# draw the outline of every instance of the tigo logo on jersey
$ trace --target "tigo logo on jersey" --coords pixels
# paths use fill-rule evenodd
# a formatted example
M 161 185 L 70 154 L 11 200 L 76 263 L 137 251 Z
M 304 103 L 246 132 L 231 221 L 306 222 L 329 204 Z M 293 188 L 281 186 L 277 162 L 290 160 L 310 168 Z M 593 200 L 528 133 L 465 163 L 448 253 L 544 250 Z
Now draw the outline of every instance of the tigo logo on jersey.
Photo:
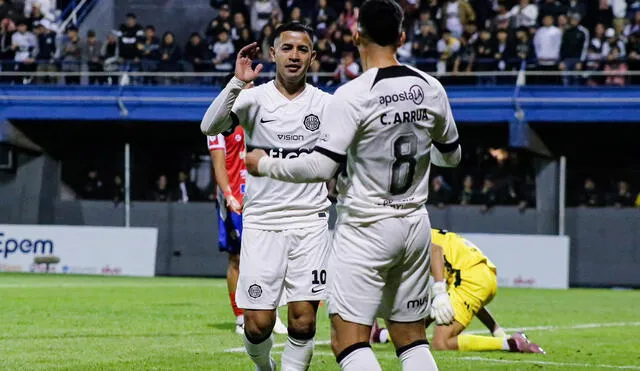
M 290 150 L 281 148 L 276 149 L 272 148 L 268 149 L 267 153 L 269 157 L 273 158 L 286 159 L 295 158 L 307 155 L 312 151 L 306 148 L 294 149 Z
M 379 104 L 383 104 L 386 106 L 391 103 L 406 101 L 408 100 L 413 101 L 414 104 L 418 105 L 422 103 L 424 99 L 424 92 L 421 87 L 417 85 L 414 85 L 410 87 L 409 91 L 404 91 L 397 94 L 387 95 L 379 97 Z
M 304 122 L 303 122 L 306 129 L 313 132 L 319 129 L 320 123 L 319 117 L 313 114 L 309 114 L 304 118 Z

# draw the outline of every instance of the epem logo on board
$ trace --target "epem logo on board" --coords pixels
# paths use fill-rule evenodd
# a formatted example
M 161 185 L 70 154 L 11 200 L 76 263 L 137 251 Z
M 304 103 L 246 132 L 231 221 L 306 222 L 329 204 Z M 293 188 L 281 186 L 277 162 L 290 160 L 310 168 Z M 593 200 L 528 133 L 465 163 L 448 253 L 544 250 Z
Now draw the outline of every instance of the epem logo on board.
M 50 255 L 54 253 L 54 242 L 50 239 L 23 239 L 6 236 L 4 232 L 0 232 L 0 257 L 7 259 L 10 255 L 18 253 L 35 255 L 40 254 L 44 255 L 48 254 Z

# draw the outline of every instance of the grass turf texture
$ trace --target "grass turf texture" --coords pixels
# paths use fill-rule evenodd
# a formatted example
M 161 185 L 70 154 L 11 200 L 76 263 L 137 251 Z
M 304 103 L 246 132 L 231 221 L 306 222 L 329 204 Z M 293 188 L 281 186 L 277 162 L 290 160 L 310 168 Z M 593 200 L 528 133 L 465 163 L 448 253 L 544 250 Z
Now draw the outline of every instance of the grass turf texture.
M 241 337 L 233 333 L 234 319 L 229 305 L 225 281 L 221 279 L 140 278 L 15 274 L 2 273 L 0 279 L 0 370 L 253 370 L 252 364 L 244 352 L 227 352 L 243 346 Z M 520 289 L 500 289 L 490 308 L 500 323 L 507 328 L 533 328 L 526 332 L 532 340 L 541 344 L 548 354 L 538 355 L 497 352 L 433 352 L 441 370 L 544 370 L 613 369 L 640 370 L 640 291 L 586 290 L 575 289 L 564 291 Z M 316 347 L 311 370 L 339 370 L 327 342 L 329 338 L 329 324 L 324 305 L 320 312 L 317 340 L 323 342 Z M 391 345 L 374 345 L 374 350 L 385 370 L 401 370 Z M 486 335 L 480 323 L 475 319 L 469 330 Z M 274 352 L 278 362 L 283 347 L 275 347 Z M 285 342 L 286 336 L 276 336 L 276 343 Z

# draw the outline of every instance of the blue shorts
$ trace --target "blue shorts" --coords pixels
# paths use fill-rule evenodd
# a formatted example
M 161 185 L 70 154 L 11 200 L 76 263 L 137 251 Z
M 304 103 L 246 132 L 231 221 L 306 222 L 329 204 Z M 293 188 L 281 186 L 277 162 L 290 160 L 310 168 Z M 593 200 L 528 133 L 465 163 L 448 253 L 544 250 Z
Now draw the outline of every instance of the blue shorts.
M 218 203 L 219 224 L 218 229 L 218 234 L 219 250 L 233 254 L 239 254 L 241 246 L 241 239 L 243 226 L 242 221 L 242 215 L 231 211 L 223 204 Z

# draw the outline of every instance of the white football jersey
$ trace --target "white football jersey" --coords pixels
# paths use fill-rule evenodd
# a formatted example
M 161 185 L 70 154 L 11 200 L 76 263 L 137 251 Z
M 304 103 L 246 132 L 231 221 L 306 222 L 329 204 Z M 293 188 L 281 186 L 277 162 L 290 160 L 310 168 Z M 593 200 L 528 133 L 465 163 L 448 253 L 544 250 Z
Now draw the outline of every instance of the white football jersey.
M 320 133 L 321 126 L 325 124 L 321 116 L 325 106 L 332 95 L 308 84 L 302 93 L 291 101 L 276 89 L 274 80 L 259 86 L 241 91 L 232 108 L 232 119 L 244 127 L 247 151 L 258 148 L 265 150 L 269 156 L 279 158 L 294 158 L 305 155 L 313 150 Z M 327 223 L 329 202 L 327 189 L 325 183 L 288 183 L 265 177 L 255 177 L 248 174 L 243 215 L 244 227 L 274 230 L 301 228 Z
M 423 72 L 408 66 L 400 65 L 380 69 L 373 68 L 338 89 L 323 116 L 324 123 L 322 135 L 315 149 L 337 161 L 346 161 L 346 173 L 341 174 L 337 182 L 339 220 L 343 222 L 369 223 L 389 217 L 427 213 L 425 205 L 428 197 L 432 142 L 441 152 L 450 152 L 458 148 L 458 133 L 445 90 L 436 79 Z

